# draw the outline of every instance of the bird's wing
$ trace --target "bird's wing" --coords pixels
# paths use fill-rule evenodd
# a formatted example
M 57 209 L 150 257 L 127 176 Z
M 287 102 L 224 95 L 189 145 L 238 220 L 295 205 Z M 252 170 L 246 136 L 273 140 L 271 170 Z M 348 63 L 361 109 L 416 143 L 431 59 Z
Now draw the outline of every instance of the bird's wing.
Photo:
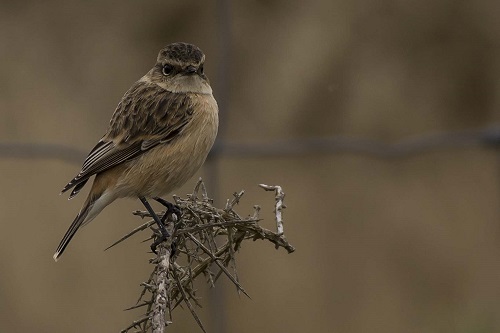
M 193 112 L 189 98 L 186 94 L 173 93 L 165 90 L 152 83 L 138 81 L 127 92 L 113 114 L 108 131 L 91 151 L 85 160 L 80 173 L 69 182 L 63 189 L 61 193 L 75 187 L 69 198 L 74 197 L 81 189 L 92 175 L 102 172 L 138 156 L 159 144 L 173 140 L 190 120 Z

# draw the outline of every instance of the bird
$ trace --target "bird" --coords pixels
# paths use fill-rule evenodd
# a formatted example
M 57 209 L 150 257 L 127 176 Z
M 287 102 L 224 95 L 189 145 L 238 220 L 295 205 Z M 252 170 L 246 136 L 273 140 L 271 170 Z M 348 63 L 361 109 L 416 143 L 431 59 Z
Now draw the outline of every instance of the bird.
M 59 259 L 78 230 L 91 221 L 107 206 L 119 198 L 139 198 L 159 226 L 164 238 L 169 235 L 149 204 L 148 199 L 153 199 L 168 205 L 168 201 L 158 198 L 168 194 L 185 183 L 199 170 L 207 157 L 216 139 L 218 128 L 218 106 L 208 79 L 204 71 L 205 54 L 196 46 L 182 41 L 168 45 L 159 51 L 155 65 L 125 93 L 112 115 L 107 131 L 90 152 L 84 161 L 80 172 L 62 189 L 61 194 L 72 189 L 68 200 L 76 196 L 91 178 L 95 175 L 91 189 L 82 207 L 59 244 L 53 257 L 55 261 Z

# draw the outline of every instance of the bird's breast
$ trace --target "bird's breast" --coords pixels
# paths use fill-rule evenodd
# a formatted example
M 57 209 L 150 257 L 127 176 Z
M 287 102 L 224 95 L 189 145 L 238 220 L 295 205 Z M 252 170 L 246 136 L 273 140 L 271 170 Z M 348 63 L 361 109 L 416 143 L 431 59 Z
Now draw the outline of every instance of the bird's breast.
M 148 197 L 165 195 L 184 184 L 188 180 L 200 169 L 214 143 L 218 128 L 218 106 L 212 95 L 192 94 L 189 100 L 192 105 L 193 114 L 190 120 L 180 132 L 170 141 L 159 145 L 142 154 L 136 159 L 129 162 L 128 170 L 119 182 L 121 196 L 144 196 Z

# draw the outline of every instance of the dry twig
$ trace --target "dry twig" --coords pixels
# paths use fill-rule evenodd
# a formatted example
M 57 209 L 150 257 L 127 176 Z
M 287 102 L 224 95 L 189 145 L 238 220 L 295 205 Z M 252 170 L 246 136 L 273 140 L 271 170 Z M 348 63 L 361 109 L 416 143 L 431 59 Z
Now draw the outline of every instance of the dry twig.
M 167 218 L 167 227 L 172 236 L 158 246 L 158 255 L 149 261 L 154 265 L 154 269 L 147 281 L 141 284 L 143 289 L 136 305 L 128 309 L 145 308 L 145 314 L 121 332 L 143 332 L 162 333 L 171 322 L 171 312 L 184 302 L 202 330 L 207 332 L 195 310 L 194 304 L 200 306 L 194 285 L 194 281 L 203 275 L 212 287 L 219 276 L 224 275 L 235 285 L 238 291 L 248 296 L 237 277 L 235 254 L 245 240 L 263 239 L 272 242 L 276 248 L 283 247 L 290 253 L 295 250 L 284 237 L 282 214 L 284 194 L 280 186 L 259 185 L 267 190 L 275 190 L 276 196 L 275 216 L 278 232 L 273 232 L 259 226 L 259 207 L 255 206 L 254 215 L 242 219 L 234 209 L 245 192 L 234 193 L 233 198 L 227 201 L 224 209 L 214 208 L 201 178 L 190 195 L 185 198 L 173 197 L 182 214 L 179 219 L 173 214 Z M 148 221 L 116 242 L 112 246 L 120 243 L 139 231 L 153 227 L 154 222 Z M 151 216 L 146 212 L 138 211 L 133 213 L 143 218 Z M 166 212 L 160 212 L 157 216 L 162 217 Z M 231 271 L 227 268 L 231 263 Z M 217 273 L 211 270 L 217 268 Z

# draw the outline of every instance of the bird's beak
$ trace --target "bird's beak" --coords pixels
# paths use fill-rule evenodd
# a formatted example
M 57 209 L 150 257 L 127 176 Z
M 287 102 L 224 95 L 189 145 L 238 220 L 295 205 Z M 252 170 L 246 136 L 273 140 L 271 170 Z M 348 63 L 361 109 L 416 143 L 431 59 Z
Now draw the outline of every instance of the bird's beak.
M 186 74 L 193 74 L 197 72 L 197 70 L 195 66 L 187 66 L 185 70 Z

